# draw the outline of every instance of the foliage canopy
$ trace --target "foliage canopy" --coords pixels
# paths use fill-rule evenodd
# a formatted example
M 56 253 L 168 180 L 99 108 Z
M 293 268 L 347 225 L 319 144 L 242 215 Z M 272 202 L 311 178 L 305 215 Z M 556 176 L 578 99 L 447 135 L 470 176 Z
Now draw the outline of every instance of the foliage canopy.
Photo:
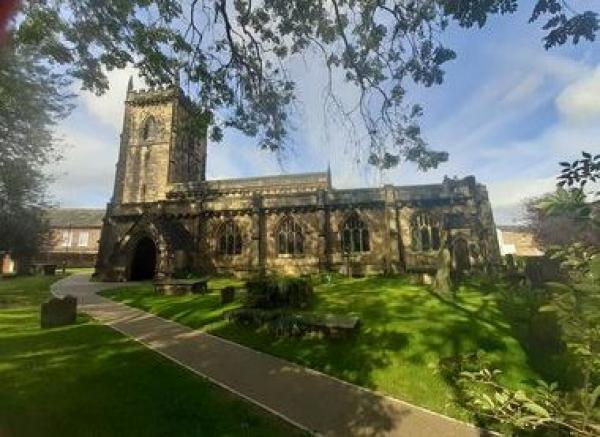
M 452 21 L 463 27 L 484 26 L 491 15 L 514 13 L 521 3 L 516 0 L 418 0 L 401 2 L 388 0 L 262 0 L 207 1 L 199 0 L 102 0 L 27 0 L 22 3 L 22 19 L 17 20 L 16 33 L 19 43 L 38 47 L 50 62 L 68 66 L 69 74 L 83 81 L 83 88 L 100 93 L 108 89 L 106 71 L 134 64 L 151 85 L 182 81 L 202 109 L 220 113 L 221 122 L 212 125 L 211 138 L 221 140 L 224 128 L 232 127 L 256 138 L 260 147 L 275 151 L 284 149 L 289 131 L 296 86 L 288 71 L 289 59 L 315 52 L 329 71 L 326 104 L 339 111 L 360 150 L 366 150 L 369 163 L 383 169 L 398 165 L 402 160 L 413 161 L 422 169 L 434 168 L 448 158 L 448 153 L 432 150 L 422 138 L 418 121 L 423 109 L 407 100 L 407 88 L 411 82 L 428 87 L 443 83 L 445 63 L 455 58 L 455 52 L 440 41 L 441 34 Z M 562 0 L 536 0 L 530 21 L 544 21 L 544 47 L 551 48 L 571 41 L 576 44 L 582 39 L 593 41 L 599 28 L 597 13 L 575 12 Z M 358 90 L 358 97 L 347 103 L 333 85 L 338 76 Z
M 0 250 L 11 252 L 16 258 L 29 258 L 36 252 L 44 235 L 42 208 L 46 206 L 45 193 L 47 179 L 43 170 L 44 166 L 58 157 L 58 139 L 52 130 L 57 121 L 66 116 L 71 109 L 68 87 L 69 81 L 68 76 L 55 72 L 41 61 L 34 47 L 25 46 L 18 48 L 9 41 L 0 51 L 0 151 L 0 230 Z

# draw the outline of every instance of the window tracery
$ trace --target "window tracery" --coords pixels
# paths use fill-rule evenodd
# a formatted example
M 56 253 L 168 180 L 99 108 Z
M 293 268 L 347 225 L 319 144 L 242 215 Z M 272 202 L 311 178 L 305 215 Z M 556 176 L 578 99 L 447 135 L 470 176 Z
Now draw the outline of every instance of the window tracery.
M 429 214 L 424 212 L 421 212 L 414 215 L 411 226 L 412 248 L 415 251 L 424 251 L 439 250 L 441 246 L 441 239 L 439 221 L 435 219 Z
M 304 253 L 304 237 L 301 226 L 291 217 L 286 217 L 280 222 L 277 232 L 277 250 L 278 254 L 299 255 Z
M 232 221 L 227 221 L 220 226 L 218 237 L 218 245 L 217 250 L 220 255 L 236 255 L 241 254 L 242 248 L 242 237 L 238 226 Z
M 347 218 L 342 227 L 341 241 L 342 245 L 342 250 L 347 253 L 352 252 L 366 252 L 370 251 L 370 237 L 368 228 L 364 221 L 363 222 L 355 211 Z

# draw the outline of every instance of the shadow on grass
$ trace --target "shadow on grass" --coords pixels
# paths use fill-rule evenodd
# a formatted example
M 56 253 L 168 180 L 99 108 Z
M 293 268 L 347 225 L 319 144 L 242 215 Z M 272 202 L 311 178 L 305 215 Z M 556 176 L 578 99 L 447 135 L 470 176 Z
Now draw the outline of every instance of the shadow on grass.
M 303 435 L 300 432 L 232 395 L 179 367 L 108 328 L 90 323 L 86 317 L 79 317 L 77 324 L 60 328 L 41 330 L 39 326 L 39 316 L 35 307 L 0 310 L 0 387 L 0 434 L 27 436 L 96 435 L 100 436 L 131 435 L 161 436 L 166 435 L 237 435 L 252 436 Z
M 533 375 L 522 350 L 512 334 L 511 328 L 497 304 L 494 291 L 477 283 L 468 284 L 459 290 L 456 299 L 443 298 L 422 287 L 410 283 L 407 278 L 367 277 L 369 278 L 337 280 L 334 284 L 317 286 L 313 311 L 324 313 L 340 313 L 359 316 L 363 325 L 357 336 L 349 339 L 331 340 L 312 337 L 296 338 L 275 338 L 263 330 L 252 330 L 225 323 L 221 318 L 225 311 L 241 305 L 239 298 L 234 304 L 224 307 L 220 305 L 218 293 L 195 297 L 157 297 L 148 289 L 111 291 L 111 297 L 128 304 L 180 322 L 194 328 L 205 329 L 211 333 L 366 387 L 382 391 L 408 401 L 460 419 L 472 419 L 467 411 L 461 407 L 453 378 L 441 372 L 440 363 L 443 359 L 480 350 L 488 351 L 507 373 L 507 379 L 518 385 Z

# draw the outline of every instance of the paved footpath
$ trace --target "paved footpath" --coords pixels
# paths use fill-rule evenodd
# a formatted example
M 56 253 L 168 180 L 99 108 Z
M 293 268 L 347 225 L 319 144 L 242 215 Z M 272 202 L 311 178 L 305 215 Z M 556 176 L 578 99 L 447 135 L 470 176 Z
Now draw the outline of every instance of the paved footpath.
M 90 315 L 99 321 L 136 340 L 173 361 L 275 414 L 301 428 L 316 434 L 328 436 L 404 436 L 410 437 L 475 436 L 488 435 L 485 431 L 470 425 L 386 396 L 381 395 L 286 361 L 133 308 L 96 295 L 99 290 L 126 286 L 126 283 L 90 283 L 87 276 L 76 275 L 53 284 L 52 292 L 57 295 L 71 294 L 78 298 L 80 310 Z

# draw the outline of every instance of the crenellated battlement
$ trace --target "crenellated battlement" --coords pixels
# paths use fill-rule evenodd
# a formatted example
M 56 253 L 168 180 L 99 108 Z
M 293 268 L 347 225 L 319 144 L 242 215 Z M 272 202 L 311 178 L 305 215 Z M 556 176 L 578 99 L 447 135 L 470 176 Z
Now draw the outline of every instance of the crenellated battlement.
M 127 94 L 126 103 L 135 106 L 169 102 L 175 100 L 187 108 L 191 108 L 193 104 L 192 100 L 188 97 L 178 85 L 171 85 L 173 84 L 134 90 L 133 88 L 128 89 Z
M 193 122 L 197 122 L 198 111 L 193 110 L 193 104 L 177 84 L 172 84 L 135 90 L 131 78 L 127 90 L 123 127 L 113 200 L 117 204 L 136 202 L 146 203 L 164 200 L 170 183 L 204 181 L 206 158 L 206 134 L 195 128 L 192 135 L 187 127 Z M 208 124 L 211 120 L 207 119 L 200 122 Z

